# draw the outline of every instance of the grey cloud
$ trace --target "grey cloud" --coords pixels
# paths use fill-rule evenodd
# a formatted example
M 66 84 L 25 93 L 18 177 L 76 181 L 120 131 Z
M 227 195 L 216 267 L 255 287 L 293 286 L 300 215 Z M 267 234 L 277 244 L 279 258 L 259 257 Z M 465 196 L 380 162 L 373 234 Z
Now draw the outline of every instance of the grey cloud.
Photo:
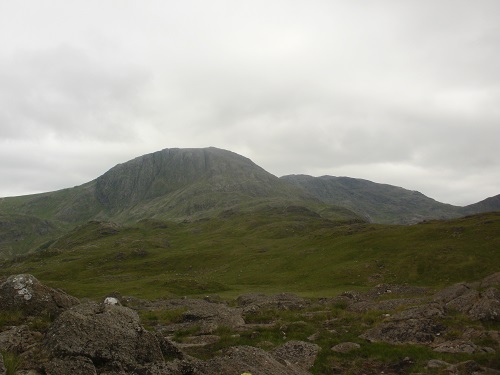
M 140 115 L 142 101 L 141 94 L 149 82 L 148 74 L 133 66 L 109 64 L 87 56 L 83 51 L 63 45 L 55 49 L 29 52 L 21 52 L 8 59 L 4 59 L 0 64 L 0 96 L 3 105 L 0 111 L 0 134 L 3 138 L 14 139 L 37 138 L 49 135 L 66 138 L 83 137 L 83 138 L 130 137 L 134 135 L 133 120 Z

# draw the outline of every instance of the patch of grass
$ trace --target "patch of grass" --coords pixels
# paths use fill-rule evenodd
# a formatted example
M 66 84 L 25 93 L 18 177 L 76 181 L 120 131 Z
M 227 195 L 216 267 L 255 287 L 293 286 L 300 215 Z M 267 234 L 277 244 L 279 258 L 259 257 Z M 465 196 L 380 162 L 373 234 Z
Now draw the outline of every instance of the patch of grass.
M 199 325 L 194 325 L 190 327 L 185 329 L 177 330 L 174 334 L 173 339 L 178 342 L 182 342 L 184 341 L 186 337 L 198 334 L 201 330 L 201 326 Z
M 178 296 L 202 296 L 208 294 L 217 294 L 224 298 L 233 298 L 243 293 L 256 292 L 272 293 L 290 292 L 309 297 L 326 297 L 336 295 L 346 290 L 363 290 L 373 285 L 372 274 L 377 276 L 376 282 L 442 287 L 455 282 L 477 280 L 497 271 L 500 263 L 500 215 L 495 213 L 448 221 L 437 221 L 411 226 L 378 225 L 362 223 L 349 224 L 336 222 L 316 216 L 270 209 L 256 211 L 199 221 L 181 223 L 156 221 L 153 225 L 146 223 L 116 227 L 96 222 L 81 226 L 53 243 L 46 249 L 36 254 L 2 264 L 0 276 L 28 272 L 51 286 L 58 287 L 78 297 L 98 298 L 115 291 L 145 299 Z M 449 236 L 456 227 L 464 228 L 459 237 Z
M 24 314 L 20 310 L 10 311 L 9 311 L 4 310 L 0 311 L 0 329 L 6 326 L 13 326 L 21 324 L 24 318 Z
M 19 367 L 21 362 L 19 355 L 15 353 L 11 352 L 2 352 L 1 354 L 3 358 L 4 365 L 6 370 L 6 375 L 14 375 Z
M 139 310 L 138 313 L 142 323 L 147 329 L 151 329 L 155 326 L 161 325 L 165 325 L 177 323 L 181 323 L 183 318 L 183 313 L 187 311 L 187 308 L 178 308 L 180 309 L 168 310 Z

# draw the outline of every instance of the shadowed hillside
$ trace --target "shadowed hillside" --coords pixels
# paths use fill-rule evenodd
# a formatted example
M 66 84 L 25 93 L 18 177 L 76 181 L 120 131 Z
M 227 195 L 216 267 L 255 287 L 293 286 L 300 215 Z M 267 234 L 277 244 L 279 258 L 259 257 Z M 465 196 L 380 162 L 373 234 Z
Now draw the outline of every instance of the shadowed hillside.
M 375 183 L 367 180 L 344 177 L 323 176 L 319 177 L 313 177 L 305 175 L 288 175 L 281 178 L 283 180 L 303 189 L 325 203 L 345 207 L 352 210 L 365 217 L 372 222 L 392 224 L 411 224 L 430 219 L 448 219 L 476 213 L 500 210 L 500 200 L 499 196 L 465 207 L 460 207 L 441 203 L 418 192 L 391 185 Z

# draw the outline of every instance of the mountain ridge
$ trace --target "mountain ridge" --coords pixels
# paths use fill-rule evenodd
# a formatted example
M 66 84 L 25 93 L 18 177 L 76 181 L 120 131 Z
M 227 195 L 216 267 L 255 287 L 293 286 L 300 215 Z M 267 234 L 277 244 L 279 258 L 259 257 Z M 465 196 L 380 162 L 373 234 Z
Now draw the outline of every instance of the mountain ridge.
M 146 218 L 176 220 L 192 220 L 215 216 L 226 210 L 241 210 L 250 211 L 265 207 L 279 207 L 298 206 L 329 219 L 344 221 L 367 221 L 390 224 L 411 224 L 430 219 L 448 219 L 481 212 L 500 210 L 500 195 L 465 207 L 453 206 L 438 202 L 420 193 L 395 186 L 347 177 L 294 175 L 283 176 L 279 178 L 268 172 L 248 158 L 228 150 L 210 147 L 206 148 L 168 148 L 141 156 L 115 166 L 95 179 L 76 187 L 27 196 L 2 198 L 0 230 L 0 254 L 13 252 L 12 242 L 17 239 L 9 233 L 21 214 L 25 222 L 46 221 L 54 233 L 63 233 L 77 225 L 90 220 L 107 220 L 121 223 L 132 222 Z M 23 233 L 22 238 L 31 238 L 30 233 Z M 35 245 L 31 240 L 30 249 Z

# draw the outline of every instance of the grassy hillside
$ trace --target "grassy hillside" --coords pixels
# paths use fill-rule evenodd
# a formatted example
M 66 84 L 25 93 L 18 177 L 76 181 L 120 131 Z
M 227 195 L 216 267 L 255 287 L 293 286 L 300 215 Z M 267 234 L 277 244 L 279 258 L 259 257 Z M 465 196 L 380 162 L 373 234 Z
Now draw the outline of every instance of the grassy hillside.
M 305 208 L 292 206 L 287 208 L 262 208 L 255 212 L 227 211 L 215 218 L 190 222 L 176 222 L 149 220 L 126 226 L 96 221 L 84 224 L 33 255 L 1 264 L 0 275 L 28 272 L 52 286 L 59 287 L 79 297 L 99 297 L 114 291 L 143 298 L 214 294 L 230 297 L 253 291 L 273 293 L 288 291 L 307 296 L 331 296 L 345 290 L 363 288 L 384 282 L 434 286 L 441 286 L 464 280 L 476 280 L 499 270 L 500 258 L 500 213 L 485 214 L 447 221 L 432 221 L 413 226 L 393 226 L 328 220 Z

